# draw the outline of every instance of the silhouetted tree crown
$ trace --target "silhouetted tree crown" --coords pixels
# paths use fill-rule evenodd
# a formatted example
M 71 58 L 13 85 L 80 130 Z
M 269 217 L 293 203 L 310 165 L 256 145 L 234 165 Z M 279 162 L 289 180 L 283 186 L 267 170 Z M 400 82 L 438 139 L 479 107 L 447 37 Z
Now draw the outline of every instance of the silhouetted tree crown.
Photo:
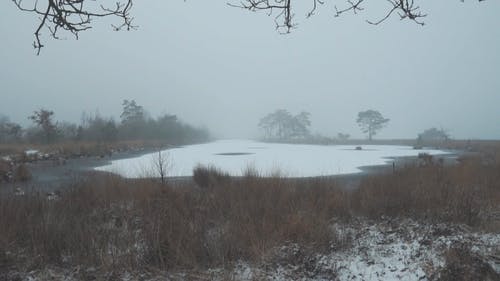
M 383 117 L 381 113 L 375 110 L 367 110 L 358 113 L 358 116 L 356 121 L 360 127 L 363 133 L 367 134 L 370 141 L 372 140 L 373 136 L 389 122 L 389 119 Z
M 143 107 L 139 105 L 134 101 L 136 100 L 130 100 L 130 101 L 125 99 L 122 104 L 123 108 L 123 110 L 120 116 L 122 124 L 125 125 L 140 123 L 144 122 L 145 120 L 145 113 Z
M 10 121 L 10 119 L 6 116 L 0 115 L 0 142 L 15 142 L 20 140 L 22 136 L 22 127 L 18 124 Z
M 33 121 L 34 124 L 41 129 L 41 132 L 44 136 L 45 142 L 49 143 L 55 140 L 57 135 L 57 125 L 53 122 L 52 117 L 54 114 L 54 112 L 49 110 L 43 109 L 37 110 L 39 111 L 34 111 L 33 115 L 29 116 L 28 118 Z
M 419 142 L 434 141 L 445 141 L 449 139 L 450 138 L 448 133 L 443 128 L 439 129 L 434 127 L 432 128 L 426 129 L 426 130 L 419 134 L 417 139 Z
M 261 119 L 258 125 L 263 132 L 266 139 L 272 139 L 285 140 L 305 138 L 310 135 L 309 128 L 311 124 L 310 119 L 310 113 L 306 112 L 302 112 L 294 116 L 287 111 L 288 110 L 280 109 L 272 113 L 270 113 Z

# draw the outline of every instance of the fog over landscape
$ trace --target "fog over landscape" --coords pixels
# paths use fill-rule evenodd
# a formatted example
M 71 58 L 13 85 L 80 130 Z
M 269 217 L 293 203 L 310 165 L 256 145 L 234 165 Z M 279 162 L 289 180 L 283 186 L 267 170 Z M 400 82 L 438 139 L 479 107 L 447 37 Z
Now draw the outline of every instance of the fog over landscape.
M 500 78 L 500 30 L 500 1 L 465 1 L 424 1 L 422 9 L 427 14 L 424 26 L 392 17 L 377 27 L 364 21 L 379 19 L 388 8 L 383 6 L 369 6 L 356 16 L 348 14 L 335 18 L 333 4 L 328 3 L 309 19 L 304 18 L 310 3 L 295 3 L 295 20 L 299 25 L 291 34 L 282 35 L 275 31 L 273 19 L 264 13 L 252 13 L 227 6 L 225 1 L 136 1 L 133 9 L 134 23 L 140 27 L 132 32 L 113 32 L 108 19 L 94 21 L 92 29 L 81 34 L 78 41 L 66 34 L 67 40 L 51 40 L 47 31 L 43 33 L 45 47 L 38 57 L 31 44 L 38 19 L 32 15 L 18 11 L 9 0 L 0 2 L 0 49 L 0 113 L 23 125 L 31 124 L 27 118 L 33 111 L 43 107 L 54 111 L 56 120 L 79 121 L 83 112 L 96 112 L 119 119 L 122 99 L 134 99 L 154 116 L 169 112 L 194 125 L 207 127 L 217 138 L 254 138 L 260 136 L 257 125 L 259 118 L 276 109 L 286 109 L 292 112 L 307 111 L 311 113 L 311 132 L 331 136 L 343 131 L 355 138 L 364 137 L 356 124 L 356 115 L 360 110 L 375 109 L 391 120 L 376 138 L 415 138 L 417 133 L 431 127 L 445 128 L 453 138 L 500 139 Z
M 68 280 L 277 281 L 353 281 L 447 281 L 500 280 L 500 0 L 217 0 L 12 0 L 0 2 L 0 280 Z

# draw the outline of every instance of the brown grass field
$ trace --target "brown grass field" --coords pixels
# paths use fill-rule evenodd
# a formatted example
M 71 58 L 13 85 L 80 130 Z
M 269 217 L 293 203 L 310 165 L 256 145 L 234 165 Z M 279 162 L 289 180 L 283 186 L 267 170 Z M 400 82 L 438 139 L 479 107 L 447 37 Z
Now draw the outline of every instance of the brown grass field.
M 263 178 L 250 171 L 246 177 L 232 179 L 216 169 L 199 167 L 193 181 L 161 184 L 158 180 L 127 180 L 112 175 L 90 177 L 75 183 L 51 197 L 41 192 L 27 192 L 23 195 L 7 192 L 0 193 L 0 260 L 4 267 L 19 266 L 26 270 L 51 265 L 63 266 L 76 265 L 93 266 L 111 271 L 144 268 L 163 270 L 196 269 L 228 266 L 240 260 L 253 261 L 261 259 L 271 248 L 287 243 L 297 243 L 314 252 L 327 251 L 332 242 L 348 248 L 347 242 L 338 237 L 331 230 L 333 220 L 347 222 L 361 217 L 376 221 L 386 218 L 406 218 L 433 223 L 450 223 L 467 225 L 471 228 L 500 233 L 500 145 L 489 144 L 478 148 L 479 154 L 462 158 L 457 165 L 443 166 L 436 162 L 426 166 L 409 165 L 393 173 L 363 177 L 357 189 L 346 189 L 333 178 L 319 178 L 303 180 L 280 178 Z

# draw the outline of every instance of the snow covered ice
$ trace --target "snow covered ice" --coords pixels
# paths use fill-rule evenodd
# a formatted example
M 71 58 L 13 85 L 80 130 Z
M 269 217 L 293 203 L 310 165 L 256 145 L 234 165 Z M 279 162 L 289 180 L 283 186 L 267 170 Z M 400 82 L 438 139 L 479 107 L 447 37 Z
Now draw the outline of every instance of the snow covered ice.
M 181 176 L 192 176 L 193 168 L 197 165 L 212 165 L 234 176 L 241 176 L 248 167 L 257 171 L 264 176 L 271 176 L 277 174 L 287 177 L 305 177 L 348 174 L 361 172 L 360 167 L 387 164 L 391 157 L 416 156 L 420 153 L 427 153 L 431 155 L 443 155 L 448 153 L 444 151 L 428 149 L 416 150 L 408 146 L 380 145 L 363 145 L 361 150 L 356 150 L 354 145 L 312 145 L 268 143 L 246 140 L 223 140 L 204 144 L 192 145 L 165 150 L 168 160 L 168 176 L 174 177 Z M 96 170 L 116 173 L 128 178 L 133 178 L 155 176 L 155 160 L 159 154 L 155 152 L 134 158 L 115 160 L 104 166 L 97 167 Z

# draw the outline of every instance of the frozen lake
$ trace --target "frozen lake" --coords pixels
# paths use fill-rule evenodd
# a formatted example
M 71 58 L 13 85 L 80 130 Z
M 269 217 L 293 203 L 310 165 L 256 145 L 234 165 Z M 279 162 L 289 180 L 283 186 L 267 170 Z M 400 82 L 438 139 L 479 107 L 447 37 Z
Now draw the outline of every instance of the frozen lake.
M 428 153 L 432 155 L 439 155 L 448 154 L 448 152 L 428 149 L 416 150 L 408 146 L 380 145 L 363 145 L 361 150 L 356 150 L 354 145 L 329 145 L 331 146 L 266 143 L 247 140 L 223 140 L 210 143 L 187 146 L 165 150 L 163 154 L 168 160 L 168 176 L 174 177 L 181 176 L 192 176 L 193 168 L 197 165 L 213 165 L 235 176 L 242 175 L 247 168 L 255 169 L 265 176 L 269 176 L 278 173 L 283 176 L 290 177 L 304 177 L 349 174 L 361 172 L 360 167 L 366 166 L 383 165 L 391 161 L 390 157 L 416 156 L 420 153 Z M 134 158 L 115 160 L 108 165 L 95 168 L 97 170 L 111 172 L 130 178 L 158 176 L 155 166 L 158 158 L 158 152 Z

